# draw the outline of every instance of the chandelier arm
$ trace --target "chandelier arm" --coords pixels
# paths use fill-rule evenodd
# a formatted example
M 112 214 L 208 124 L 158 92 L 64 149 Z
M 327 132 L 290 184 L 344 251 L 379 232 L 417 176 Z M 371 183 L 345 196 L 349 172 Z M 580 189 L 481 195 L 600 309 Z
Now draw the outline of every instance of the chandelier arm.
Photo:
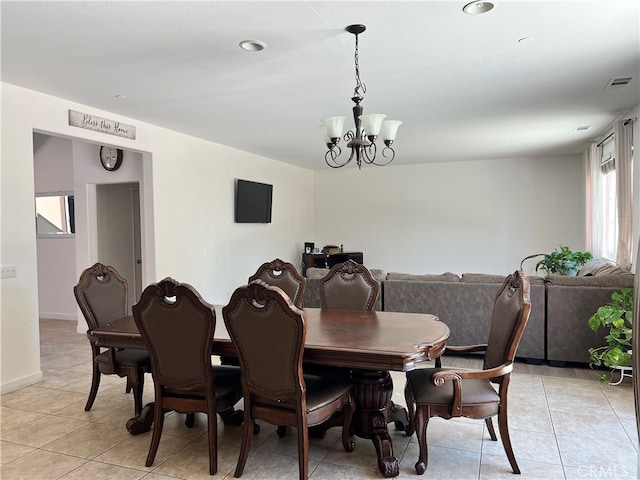
M 341 164 L 336 161 L 337 157 L 341 155 L 342 152 L 340 147 L 336 144 L 333 148 L 328 150 L 325 154 L 325 161 L 327 165 L 333 168 L 338 168 L 344 166 L 346 164 Z
M 363 153 L 363 161 L 368 164 L 375 164 L 375 161 L 377 153 L 377 147 L 375 143 L 372 143 L 366 147 L 362 147 Z
M 379 166 L 385 166 L 392 162 L 393 161 L 395 157 L 395 153 L 394 149 L 388 146 L 384 146 L 386 147 L 382 150 L 382 157 L 387 158 L 387 151 L 391 152 L 391 158 L 384 162 L 376 163 L 377 162 L 372 162 L 372 164 Z
M 351 140 L 355 138 L 355 134 L 352 130 L 349 130 L 344 134 L 343 138 L 346 142 L 350 142 Z

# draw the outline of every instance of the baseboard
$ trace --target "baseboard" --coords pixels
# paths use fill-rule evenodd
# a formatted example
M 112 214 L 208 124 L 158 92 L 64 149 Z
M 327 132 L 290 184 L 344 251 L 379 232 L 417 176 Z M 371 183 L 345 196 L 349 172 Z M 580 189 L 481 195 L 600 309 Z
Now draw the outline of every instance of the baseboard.
M 8 393 L 19 389 L 43 381 L 43 374 L 41 370 L 38 373 L 12 381 L 5 383 L 0 384 L 0 394 Z
M 77 314 L 52 313 L 48 312 L 40 312 L 39 314 L 39 318 L 46 319 L 60 320 L 64 320 L 77 321 Z

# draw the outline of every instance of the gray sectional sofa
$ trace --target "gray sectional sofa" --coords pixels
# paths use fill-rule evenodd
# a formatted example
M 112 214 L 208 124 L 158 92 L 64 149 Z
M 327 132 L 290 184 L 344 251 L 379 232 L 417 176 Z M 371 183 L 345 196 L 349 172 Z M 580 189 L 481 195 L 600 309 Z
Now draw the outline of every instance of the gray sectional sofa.
M 605 345 L 604 337 L 606 332 L 592 333 L 587 324 L 587 319 L 603 304 L 609 301 L 612 293 L 622 288 L 633 288 L 634 274 L 616 269 L 594 269 L 590 267 L 584 269 L 578 277 L 555 276 L 539 277 L 530 275 L 532 311 L 518 351 L 518 357 L 537 364 L 547 359 L 553 366 L 561 366 L 568 362 L 589 363 L 588 347 Z M 486 343 L 494 298 L 505 277 L 500 275 L 465 273 L 460 276 L 451 272 L 438 275 L 419 275 L 399 273 L 371 269 L 373 276 L 381 282 L 382 291 L 375 310 L 435 314 L 450 327 L 451 333 L 449 345 L 469 345 Z M 319 286 L 320 279 L 327 273 L 328 269 L 310 268 L 307 272 L 307 284 L 302 304 L 307 307 L 320 307 Z

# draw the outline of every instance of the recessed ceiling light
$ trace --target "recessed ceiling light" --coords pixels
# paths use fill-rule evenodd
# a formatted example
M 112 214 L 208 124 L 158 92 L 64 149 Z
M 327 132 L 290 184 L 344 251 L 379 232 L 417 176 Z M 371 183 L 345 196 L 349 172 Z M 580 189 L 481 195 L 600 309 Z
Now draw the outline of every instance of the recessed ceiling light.
M 589 130 L 588 129 L 591 127 L 588 125 L 585 125 L 581 126 L 576 126 L 573 131 L 576 132 Z
M 464 12 L 470 15 L 482 14 L 488 12 L 494 8 L 494 4 L 492 2 L 484 1 L 474 1 L 469 3 L 462 8 Z
M 255 40 L 244 40 L 239 43 L 239 45 L 242 49 L 250 51 L 260 51 L 266 48 L 266 44 L 263 42 Z
M 518 43 L 523 44 L 531 43 L 533 41 L 533 37 L 523 37 L 519 39 L 518 38 Z
M 122 100 L 127 98 L 127 96 L 122 94 L 116 94 L 115 97 L 117 99 Z

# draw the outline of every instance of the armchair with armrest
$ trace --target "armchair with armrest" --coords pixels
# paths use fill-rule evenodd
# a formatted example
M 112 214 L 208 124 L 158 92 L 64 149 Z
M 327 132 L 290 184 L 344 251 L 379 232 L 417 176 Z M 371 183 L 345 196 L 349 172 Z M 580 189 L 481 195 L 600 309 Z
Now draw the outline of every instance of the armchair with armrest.
M 520 270 L 506 278 L 495 299 L 488 341 L 487 345 L 478 345 L 467 347 L 447 347 L 446 352 L 458 353 L 485 352 L 484 366 L 482 370 L 463 370 L 442 368 L 440 362 L 436 362 L 436 368 L 415 369 L 406 373 L 405 396 L 411 420 L 407 435 L 416 432 L 420 451 L 415 467 L 417 474 L 423 474 L 427 466 L 428 459 L 426 430 L 430 418 L 436 416 L 447 419 L 461 417 L 484 419 L 492 441 L 498 441 L 491 418 L 497 416 L 502 443 L 514 473 L 520 473 L 511 444 L 508 427 L 508 388 L 516 352 L 530 314 L 529 283 Z M 497 392 L 491 384 L 498 385 Z

